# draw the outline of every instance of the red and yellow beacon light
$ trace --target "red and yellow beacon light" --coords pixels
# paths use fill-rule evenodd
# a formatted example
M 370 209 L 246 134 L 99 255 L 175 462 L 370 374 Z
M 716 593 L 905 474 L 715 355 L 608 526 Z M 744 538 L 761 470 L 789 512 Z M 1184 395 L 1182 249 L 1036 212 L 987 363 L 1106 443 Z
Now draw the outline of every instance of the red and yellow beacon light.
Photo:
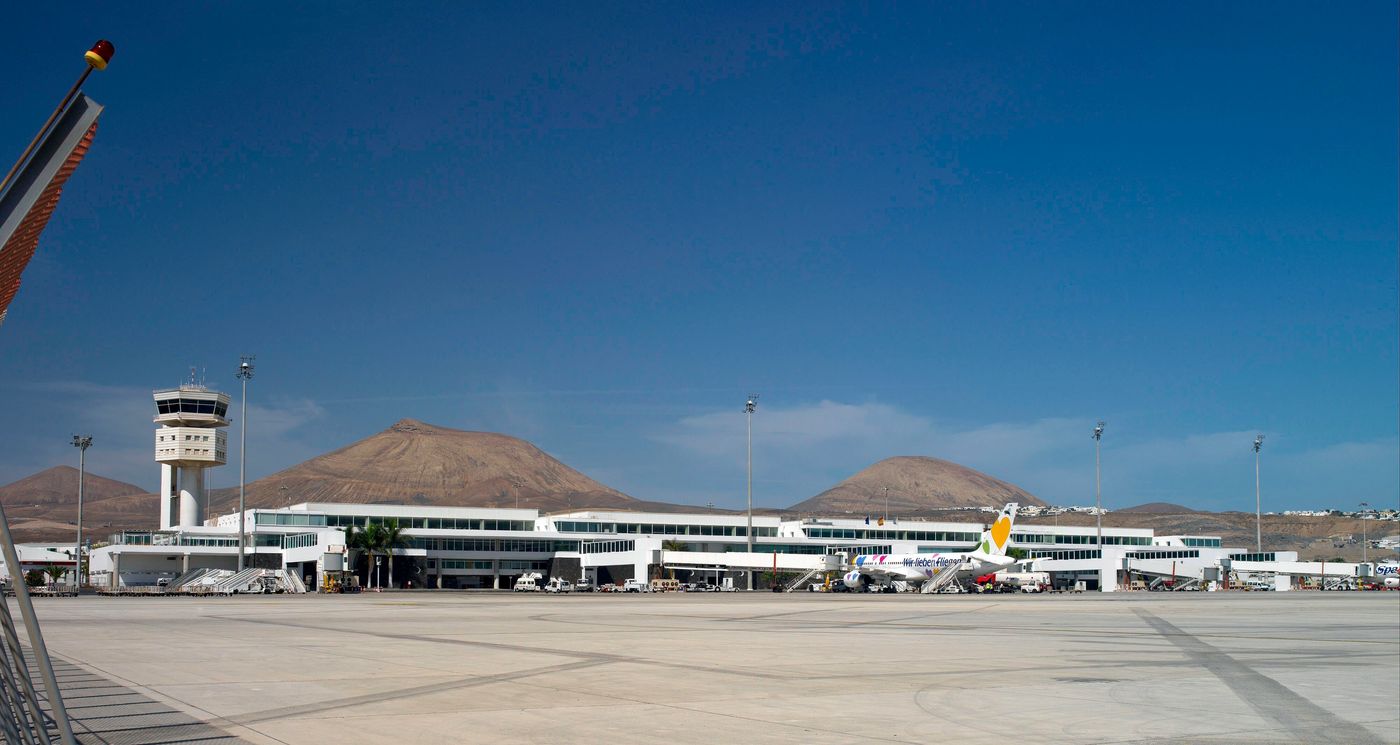
M 93 47 L 89 51 L 85 53 L 85 59 L 91 68 L 98 70 L 104 70 L 112 59 L 115 51 L 114 46 L 110 41 L 104 39 L 96 42 Z

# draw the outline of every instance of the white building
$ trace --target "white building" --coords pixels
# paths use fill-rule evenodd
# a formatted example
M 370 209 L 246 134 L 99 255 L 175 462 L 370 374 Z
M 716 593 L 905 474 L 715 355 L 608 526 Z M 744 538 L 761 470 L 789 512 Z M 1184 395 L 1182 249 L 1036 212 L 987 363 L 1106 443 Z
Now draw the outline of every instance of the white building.
M 754 517 L 755 551 L 748 554 L 744 514 L 656 513 L 584 510 L 542 515 L 533 510 L 350 504 L 303 503 L 277 509 L 256 509 L 247 511 L 248 566 L 291 569 L 317 587 L 346 559 L 344 528 L 398 523 L 404 542 L 395 550 L 394 587 L 508 588 L 518 576 L 531 572 L 573 580 L 583 577 L 604 585 L 680 569 L 693 581 L 741 580 L 745 572 L 778 569 L 781 573 L 840 572 L 843 556 L 964 551 L 974 547 L 985 524 L 904 520 L 872 524 L 860 519 Z M 1051 572 L 1057 584 L 1109 591 L 1154 578 L 1202 579 L 1208 569 L 1235 562 L 1294 562 L 1296 552 L 1254 553 L 1222 547 L 1220 538 L 1207 536 L 1155 536 L 1150 529 L 1103 528 L 1104 544 L 1097 546 L 1094 527 L 1019 524 L 1012 533 L 1011 545 L 1036 561 L 1035 569 Z M 230 569 L 237 567 L 238 516 L 235 512 L 193 527 L 116 535 L 111 545 L 95 550 L 90 563 L 94 585 L 148 585 L 199 567 Z M 380 563 L 372 584 L 387 582 L 388 563 Z M 361 559 L 361 576 L 369 560 Z

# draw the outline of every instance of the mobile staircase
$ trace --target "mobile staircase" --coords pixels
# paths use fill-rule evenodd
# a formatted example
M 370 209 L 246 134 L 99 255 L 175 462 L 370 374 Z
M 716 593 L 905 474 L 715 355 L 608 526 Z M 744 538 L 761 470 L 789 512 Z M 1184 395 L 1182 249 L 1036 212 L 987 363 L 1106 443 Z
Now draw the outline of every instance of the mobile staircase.
M 1173 591 L 1185 591 L 1198 590 L 1201 582 L 1201 578 L 1180 578 L 1171 589 Z
M 784 592 L 793 592 L 812 580 L 822 574 L 824 570 L 820 569 L 813 569 L 788 584 L 784 587 Z
M 924 582 L 920 590 L 921 594 L 930 594 L 942 592 L 947 588 L 955 584 L 958 573 L 964 569 L 964 564 L 960 563 L 945 568 L 931 579 Z
M 289 593 L 300 594 L 308 592 L 304 582 L 296 572 L 286 569 L 279 570 L 282 580 L 284 591 Z
M 231 594 L 246 593 L 255 580 L 259 580 L 265 570 L 258 568 L 248 568 L 224 578 L 213 585 L 214 592 L 221 594 Z
M 176 592 L 181 588 L 197 581 L 214 570 L 206 567 L 200 567 L 185 572 L 172 579 L 165 587 L 165 592 Z

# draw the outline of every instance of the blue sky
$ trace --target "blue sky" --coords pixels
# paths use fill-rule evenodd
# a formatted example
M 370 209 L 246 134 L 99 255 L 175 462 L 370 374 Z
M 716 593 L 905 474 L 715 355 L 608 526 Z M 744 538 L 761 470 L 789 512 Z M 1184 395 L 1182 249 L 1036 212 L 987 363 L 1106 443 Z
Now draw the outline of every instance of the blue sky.
M 745 393 L 762 392 L 755 428 L 755 502 L 778 506 L 800 501 L 885 456 L 919 454 L 959 460 L 1062 504 L 1091 500 L 1094 419 L 1104 418 L 1104 500 L 1110 507 L 1162 500 L 1218 509 L 1253 508 L 1252 434 L 1266 432 L 1265 505 L 1280 508 L 1400 502 L 1400 356 L 1397 352 L 1397 6 L 1260 3 L 1148 6 L 1013 3 L 901 8 L 589 5 L 325 4 L 299 8 L 254 4 L 167 7 L 23 8 L 0 31 L 6 75 L 0 136 L 14 157 L 81 68 L 81 53 L 99 36 L 114 40 L 118 56 L 86 89 L 106 107 L 93 150 L 72 180 L 0 336 L 0 482 L 75 459 L 70 434 L 93 433 L 92 470 L 154 489 L 149 392 L 201 367 L 210 385 L 232 391 L 239 353 L 257 354 L 248 471 L 255 478 L 381 430 L 401 417 L 522 436 L 593 477 L 641 498 L 742 505 Z M 237 483 L 233 465 L 210 477 L 216 487 Z

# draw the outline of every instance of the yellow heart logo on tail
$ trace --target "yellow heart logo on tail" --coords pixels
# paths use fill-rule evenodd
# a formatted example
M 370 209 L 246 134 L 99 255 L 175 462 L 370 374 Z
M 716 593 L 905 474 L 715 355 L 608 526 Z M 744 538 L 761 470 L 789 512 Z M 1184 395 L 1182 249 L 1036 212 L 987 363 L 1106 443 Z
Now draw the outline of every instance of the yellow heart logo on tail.
M 991 532 L 991 536 L 997 548 L 1001 548 L 1005 546 L 1011 529 L 1011 522 L 1009 518 L 1003 516 L 996 521 L 992 527 Z

